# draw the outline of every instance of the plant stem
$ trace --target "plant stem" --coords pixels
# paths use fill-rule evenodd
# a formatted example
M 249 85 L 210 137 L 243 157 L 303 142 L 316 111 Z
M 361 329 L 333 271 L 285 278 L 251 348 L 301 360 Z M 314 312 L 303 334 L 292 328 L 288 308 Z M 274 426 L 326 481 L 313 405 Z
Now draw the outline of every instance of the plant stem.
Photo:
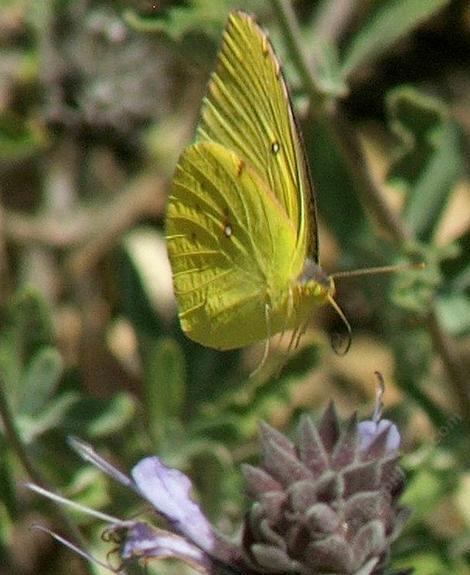
M 29 458 L 26 450 L 20 438 L 20 436 L 15 424 L 13 415 L 9 407 L 8 401 L 6 396 L 3 376 L 0 373 L 0 416 L 3 422 L 5 433 L 13 450 L 16 454 L 31 480 L 41 486 L 45 488 L 45 483 L 41 475 Z
M 464 369 L 457 352 L 456 347 L 453 341 L 444 330 L 437 316 L 435 305 L 431 309 L 427 319 L 427 323 L 432 339 L 435 348 L 439 354 L 449 378 L 453 383 L 454 398 L 458 407 L 459 407 L 468 427 L 470 421 L 470 386 L 469 379 L 465 374 Z
M 277 17 L 283 29 L 285 39 L 289 49 L 290 54 L 295 65 L 301 76 L 309 96 L 312 112 L 321 110 L 325 102 L 326 96 L 319 88 L 313 75 L 303 50 L 300 29 L 294 12 L 289 2 L 282 0 L 271 0 Z M 321 119 L 320 113 L 318 118 Z

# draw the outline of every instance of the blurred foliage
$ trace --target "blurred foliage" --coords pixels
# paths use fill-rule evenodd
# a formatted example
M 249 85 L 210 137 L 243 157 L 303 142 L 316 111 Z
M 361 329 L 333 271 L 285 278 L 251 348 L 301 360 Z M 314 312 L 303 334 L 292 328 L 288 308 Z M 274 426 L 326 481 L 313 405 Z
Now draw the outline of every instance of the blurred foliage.
M 347 415 L 357 408 L 363 416 L 373 408 L 375 369 L 382 372 L 387 383 L 386 404 L 402 432 L 408 485 L 404 498 L 415 514 L 395 547 L 395 568 L 413 566 L 417 575 L 470 573 L 470 474 L 468 463 L 470 416 L 470 275 L 470 190 L 466 160 L 470 122 L 470 8 L 464 0 L 295 1 L 304 53 L 314 63 L 316 87 L 326 101 L 342 110 L 364 156 L 364 165 L 409 236 L 402 242 L 377 222 L 375 209 L 360 192 L 361 182 L 321 115 L 308 113 L 308 91 L 289 49 L 274 1 L 213 1 L 0 0 L 0 369 L 3 425 L 0 429 L 0 573 L 33 574 L 98 572 L 27 526 L 40 522 L 65 532 L 66 520 L 22 487 L 21 480 L 40 480 L 79 502 L 126 519 L 139 511 L 136 501 L 77 458 L 67 445 L 67 435 L 83 437 L 127 471 L 140 457 L 155 453 L 193 478 L 205 511 L 228 533 L 234 533 L 245 509 L 239 463 L 256 458 L 257 422 L 262 419 L 289 430 L 304 410 L 319 411 L 332 398 Z M 273 342 L 268 365 L 254 378 L 248 376 L 261 358 L 262 346 L 223 354 L 203 348 L 183 337 L 177 319 L 163 237 L 165 199 L 177 156 L 192 138 L 198 111 L 228 11 L 235 6 L 249 10 L 269 29 L 277 51 L 282 55 L 305 140 L 319 203 L 322 264 L 329 271 L 409 261 L 426 262 L 427 268 L 384 277 L 338 280 L 339 300 L 354 328 L 353 348 L 343 359 L 335 356 L 328 343 L 328 333 L 342 332 L 339 320 L 331 310 L 320 311 L 295 354 L 287 355 L 287 342 Z M 72 518 L 87 539 L 90 552 L 103 558 L 109 550 L 101 540 L 100 522 L 74 513 Z M 181 572 L 181 565 L 159 563 L 155 573 Z

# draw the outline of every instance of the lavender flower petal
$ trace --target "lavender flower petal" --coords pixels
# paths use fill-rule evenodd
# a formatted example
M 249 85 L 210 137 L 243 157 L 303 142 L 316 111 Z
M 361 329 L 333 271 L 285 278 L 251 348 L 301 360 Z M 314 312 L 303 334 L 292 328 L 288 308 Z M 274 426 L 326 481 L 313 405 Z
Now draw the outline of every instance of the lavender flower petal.
M 126 538 L 121 551 L 121 555 L 123 559 L 130 559 L 136 557 L 150 559 L 175 558 L 183 561 L 199 571 L 210 572 L 212 566 L 212 562 L 209 556 L 203 551 L 183 538 L 170 532 L 154 528 L 143 522 L 136 522 L 127 529 Z
M 140 494 L 152 504 L 159 513 L 165 517 L 178 532 L 186 536 L 200 548 L 209 553 L 214 553 L 216 538 L 213 528 L 196 503 L 191 499 L 189 494 L 192 487 L 191 482 L 187 476 L 178 470 L 170 468 L 163 464 L 158 457 L 149 457 L 140 461 L 133 469 L 131 473 Z
M 390 421 L 385 419 L 382 419 L 378 421 L 370 420 L 359 422 L 357 427 L 358 427 L 360 446 L 360 451 L 365 452 L 379 435 L 383 433 L 387 433 L 386 447 L 386 451 L 391 453 L 398 450 L 400 445 L 401 439 L 400 434 L 396 425 Z
M 91 445 L 76 437 L 70 436 L 68 439 L 70 446 L 85 460 L 89 462 L 108 475 L 125 486 L 132 488 L 132 484 L 131 479 L 103 457 L 99 455 Z

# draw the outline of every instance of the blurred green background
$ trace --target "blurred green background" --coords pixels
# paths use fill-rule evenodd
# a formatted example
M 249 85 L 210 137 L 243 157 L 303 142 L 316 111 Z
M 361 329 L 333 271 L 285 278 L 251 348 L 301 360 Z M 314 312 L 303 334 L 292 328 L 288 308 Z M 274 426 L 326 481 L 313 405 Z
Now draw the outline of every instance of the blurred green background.
M 257 457 L 257 422 L 262 418 L 289 434 L 302 412 L 319 413 L 332 398 L 345 418 L 355 410 L 364 418 L 373 412 L 376 370 L 384 374 L 386 414 L 402 431 L 407 488 L 403 499 L 415 512 L 393 551 L 394 566 L 414 566 L 417 575 L 470 574 L 470 189 L 468 171 L 470 116 L 470 4 L 463 0 L 301 0 L 210 1 L 0 0 L 0 400 L 0 574 L 102 573 L 30 526 L 37 522 L 71 537 L 70 524 L 79 528 L 89 550 L 103 559 L 111 548 L 100 540 L 103 523 L 61 509 L 23 488 L 22 480 L 41 482 L 79 502 L 124 518 L 133 517 L 142 504 L 83 462 L 66 444 L 67 435 L 78 435 L 126 471 L 142 457 L 154 453 L 192 477 L 204 510 L 225 533 L 235 533 L 246 504 L 238 466 Z M 281 59 L 303 133 L 318 198 L 322 266 L 327 272 L 411 261 L 427 263 L 426 270 L 338 281 L 338 300 L 353 326 L 353 345 L 345 357 L 335 356 L 328 339 L 343 328 L 333 310 L 319 310 L 295 354 L 287 355 L 286 346 L 274 338 L 267 366 L 254 378 L 247 377 L 262 356 L 263 345 L 224 354 L 195 345 L 180 333 L 163 236 L 165 203 L 177 157 L 193 136 L 199 109 L 228 12 L 234 7 L 249 10 L 266 28 Z M 150 573 L 186 572 L 180 564 L 161 562 L 149 567 Z M 286 5 L 295 11 L 298 28 L 286 19 Z

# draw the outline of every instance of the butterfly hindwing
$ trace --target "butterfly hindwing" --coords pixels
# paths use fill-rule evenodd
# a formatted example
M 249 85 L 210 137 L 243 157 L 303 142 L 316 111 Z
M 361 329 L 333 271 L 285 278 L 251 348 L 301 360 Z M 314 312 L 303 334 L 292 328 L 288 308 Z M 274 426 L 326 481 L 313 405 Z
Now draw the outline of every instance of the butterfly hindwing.
M 169 255 L 172 266 L 175 292 L 179 305 L 180 317 L 184 331 L 193 339 L 203 344 L 224 349 L 241 346 L 268 337 L 265 317 L 266 303 L 273 309 L 271 320 L 276 324 L 285 321 L 286 311 L 279 302 L 270 302 L 271 293 L 279 294 L 288 286 L 296 235 L 295 230 L 279 202 L 255 171 L 235 153 L 218 144 L 206 142 L 190 146 L 181 157 L 175 174 L 167 211 L 167 238 Z

